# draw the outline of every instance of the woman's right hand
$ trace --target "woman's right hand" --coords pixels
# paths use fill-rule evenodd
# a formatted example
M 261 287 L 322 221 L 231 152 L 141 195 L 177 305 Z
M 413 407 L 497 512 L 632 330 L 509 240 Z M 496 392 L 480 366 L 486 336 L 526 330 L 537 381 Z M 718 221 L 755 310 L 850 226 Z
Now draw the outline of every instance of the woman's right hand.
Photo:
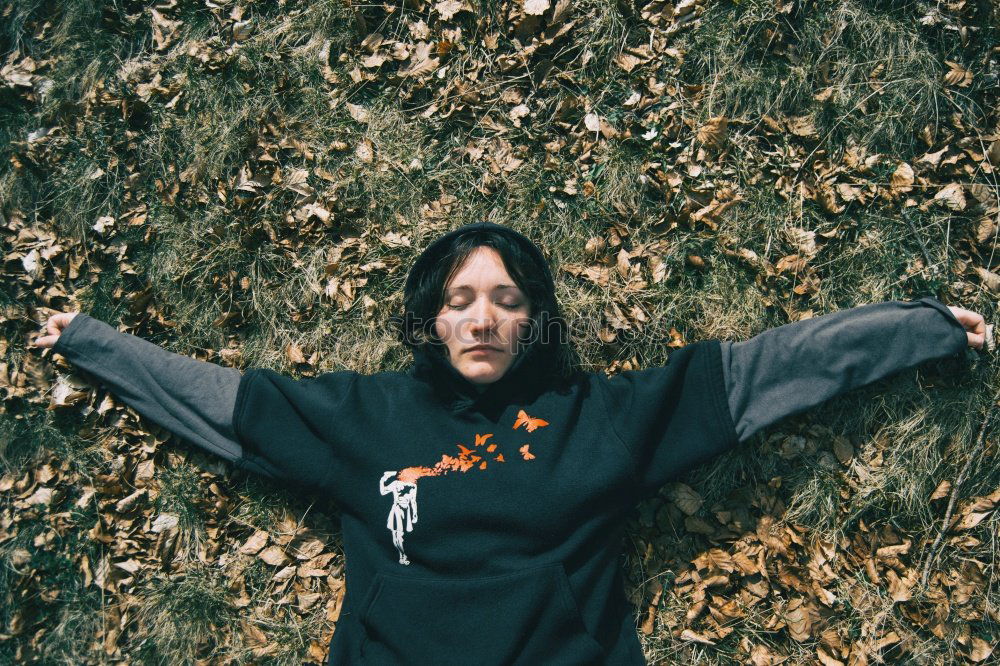
M 34 343 L 36 347 L 51 348 L 56 343 L 62 332 L 79 312 L 71 312 L 67 313 L 59 313 L 54 315 L 49 318 L 45 325 L 45 331 L 47 335 L 37 338 Z

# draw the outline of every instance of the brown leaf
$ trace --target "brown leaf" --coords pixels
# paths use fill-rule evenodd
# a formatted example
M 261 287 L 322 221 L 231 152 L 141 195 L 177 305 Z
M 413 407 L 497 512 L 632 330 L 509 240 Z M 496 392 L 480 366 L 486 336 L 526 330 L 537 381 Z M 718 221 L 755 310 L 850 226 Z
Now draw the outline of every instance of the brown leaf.
M 891 193 L 896 194 L 903 193 L 911 191 L 914 180 L 914 171 L 912 167 L 905 162 L 901 162 L 894 171 L 891 177 Z
M 369 163 L 373 161 L 374 155 L 373 144 L 369 139 L 363 138 L 356 146 L 355 153 L 361 163 Z
M 991 143 L 987 152 L 987 158 L 992 166 L 1000 166 L 1000 140 L 996 140 Z
M 819 135 L 812 119 L 806 116 L 793 117 L 788 119 L 787 124 L 788 130 L 794 135 L 801 137 L 813 139 L 818 139 Z
M 303 364 L 307 362 L 300 347 L 295 342 L 291 342 L 286 345 L 286 356 L 291 363 L 298 364 Z
M 962 87 L 967 87 L 971 84 L 973 77 L 971 72 L 958 63 L 949 60 L 945 60 L 945 64 L 949 65 L 950 69 L 943 77 L 944 81 L 947 85 L 952 85 Z
M 142 567 L 141 563 L 133 558 L 131 558 L 125 561 L 114 563 L 114 566 L 119 568 L 131 574 L 135 573 Z
M 817 658 L 822 666 L 845 666 L 843 662 L 837 659 L 826 649 L 822 646 L 817 646 Z
M 912 544 L 912 540 L 908 539 L 902 543 L 879 547 L 876 551 L 876 556 L 882 558 L 887 558 L 896 557 L 908 553 Z
M 802 642 L 810 639 L 813 623 L 809 606 L 801 598 L 797 598 L 790 601 L 785 610 L 784 619 L 787 627 L 792 638 L 797 641 Z
M 452 19 L 454 15 L 466 8 L 461 0 L 444 0 L 435 4 L 434 8 L 441 16 L 442 20 L 448 21 Z
M 876 650 L 880 651 L 889 646 L 900 642 L 901 640 L 897 632 L 893 631 L 890 631 L 879 639 L 878 640 L 875 645 Z
M 831 214 L 839 214 L 843 212 L 846 207 L 838 202 L 836 194 L 834 189 L 827 185 L 821 185 L 816 196 L 817 201 L 825 211 Z
M 432 45 L 426 42 L 419 42 L 410 58 L 411 65 L 408 69 L 400 71 L 399 76 L 404 77 L 423 78 L 436 70 L 439 63 L 439 59 L 430 57 Z
M 696 642 L 708 645 L 715 645 L 715 642 L 706 637 L 705 635 L 699 634 L 690 629 L 684 629 L 680 636 L 681 640 L 695 641 Z
M 976 236 L 978 244 L 984 244 L 994 237 L 996 232 L 997 228 L 992 219 L 988 217 L 982 217 L 978 223 Z
M 607 287 L 610 284 L 611 272 L 607 267 L 598 265 L 583 266 L 578 264 L 563 264 L 563 270 L 577 277 L 581 277 L 590 281 L 599 286 Z
M 946 147 L 934 152 L 927 152 L 916 161 L 920 164 L 924 164 L 933 167 L 937 167 L 940 162 L 943 155 L 947 152 L 948 148 Z
M 269 565 L 276 566 L 283 565 L 289 560 L 281 547 L 276 545 L 273 545 L 266 548 L 258 554 L 258 557 Z
M 774 654 L 766 644 L 756 644 L 751 648 L 750 655 L 750 660 L 751 666 L 777 666 L 786 662 L 789 657 Z
M 346 106 L 352 118 L 359 123 L 368 123 L 370 118 L 370 113 L 365 107 L 347 102 Z
M 970 660 L 976 663 L 982 662 L 991 656 L 994 647 L 984 640 L 978 637 L 974 636 L 971 638 L 972 648 L 968 656 Z
M 239 552 L 249 555 L 257 554 L 267 543 L 269 537 L 267 532 L 262 530 L 258 530 L 239 548 Z
M 141 499 L 146 493 L 145 488 L 134 492 L 117 503 L 115 507 L 116 512 L 121 513 L 126 513 L 137 507 Z
M 704 502 L 703 498 L 692 488 L 684 483 L 677 482 L 670 485 L 667 495 L 686 515 L 692 515 L 698 511 Z
M 179 522 L 179 515 L 165 513 L 159 515 L 150 527 L 150 531 L 157 534 L 175 528 Z
M 966 200 L 962 186 L 957 183 L 951 183 L 943 188 L 934 196 L 934 200 L 940 202 L 948 209 L 954 211 L 960 211 L 966 209 Z
M 323 593 L 297 593 L 298 608 L 300 612 L 306 612 L 315 605 L 315 603 L 325 596 Z
M 849 464 L 854 455 L 854 447 L 846 437 L 838 436 L 833 439 L 833 452 L 841 464 L 845 465 Z
M 790 227 L 785 230 L 786 235 L 791 243 L 795 245 L 799 253 L 804 256 L 810 258 L 816 255 L 818 248 L 815 241 L 816 232 L 798 227 Z
M 956 530 L 963 530 L 970 529 L 976 526 L 986 518 L 992 514 L 992 510 L 987 511 L 971 511 L 963 515 L 954 528 Z
M 976 267 L 976 272 L 984 286 L 992 293 L 1000 295 L 1000 275 L 981 267 Z
M 25 505 L 31 506 L 41 504 L 46 505 L 52 502 L 54 494 L 53 489 L 45 487 L 39 487 L 32 495 L 24 500 Z
M 886 575 L 889 581 L 889 589 L 890 595 L 893 600 L 898 602 L 907 601 L 912 597 L 911 590 L 916 581 L 918 574 L 917 570 L 909 570 L 904 578 L 900 578 L 893 569 L 888 568 Z
M 541 16 L 550 6 L 549 0 L 524 0 L 523 10 L 526 15 L 535 16 Z
M 710 119 L 698 129 L 697 136 L 697 140 L 709 146 L 720 147 L 725 143 L 728 135 L 728 119 L 724 116 L 718 116 Z
M 943 480 L 938 485 L 930 497 L 931 500 L 941 499 L 948 496 L 952 486 L 951 482 L 947 480 Z

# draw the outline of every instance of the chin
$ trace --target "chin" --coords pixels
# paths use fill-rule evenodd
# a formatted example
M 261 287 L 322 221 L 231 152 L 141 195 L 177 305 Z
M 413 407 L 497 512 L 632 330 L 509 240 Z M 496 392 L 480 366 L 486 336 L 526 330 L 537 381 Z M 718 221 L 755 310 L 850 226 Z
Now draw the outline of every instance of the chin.
M 501 369 L 489 367 L 483 368 L 470 368 L 462 374 L 471 382 L 479 384 L 488 384 L 493 382 L 500 378 L 504 373 Z

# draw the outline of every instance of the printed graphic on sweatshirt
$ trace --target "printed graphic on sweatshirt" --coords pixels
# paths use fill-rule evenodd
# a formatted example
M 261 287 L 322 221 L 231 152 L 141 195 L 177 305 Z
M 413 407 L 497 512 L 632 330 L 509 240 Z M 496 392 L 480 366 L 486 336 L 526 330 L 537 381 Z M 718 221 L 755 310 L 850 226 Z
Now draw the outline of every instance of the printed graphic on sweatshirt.
M 431 467 L 423 466 L 413 466 L 384 472 L 379 483 L 380 494 L 384 496 L 391 493 L 393 498 L 386 525 L 391 534 L 392 541 L 398 552 L 400 564 L 406 565 L 410 563 L 403 546 L 404 533 L 413 531 L 413 525 L 418 522 L 417 499 L 417 481 L 423 477 L 441 476 L 451 472 L 467 472 L 472 469 L 485 470 L 489 467 L 486 454 L 495 454 L 491 460 L 500 463 L 506 462 L 502 452 L 497 451 L 498 443 L 489 441 L 493 433 L 477 434 L 472 448 L 456 443 L 459 450 L 458 456 L 443 454 L 440 460 Z M 550 424 L 542 419 L 529 416 L 524 410 L 519 410 L 512 429 L 523 427 L 529 433 Z M 529 451 L 529 444 L 525 443 L 518 450 L 525 461 L 533 460 L 537 457 Z

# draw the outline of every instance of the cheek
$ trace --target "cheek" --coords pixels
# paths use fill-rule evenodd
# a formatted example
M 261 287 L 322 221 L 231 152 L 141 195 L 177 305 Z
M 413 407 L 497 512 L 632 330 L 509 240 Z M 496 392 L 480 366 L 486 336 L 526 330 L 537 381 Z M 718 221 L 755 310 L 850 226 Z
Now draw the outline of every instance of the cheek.
M 455 329 L 456 323 L 451 312 L 444 311 L 435 318 L 434 327 L 434 334 L 443 342 L 448 344 L 455 335 Z
M 526 334 L 529 329 L 530 323 L 530 318 L 525 317 L 523 318 L 513 319 L 508 322 L 507 329 L 509 331 L 510 341 L 510 345 L 512 349 L 516 347 L 519 338 Z

